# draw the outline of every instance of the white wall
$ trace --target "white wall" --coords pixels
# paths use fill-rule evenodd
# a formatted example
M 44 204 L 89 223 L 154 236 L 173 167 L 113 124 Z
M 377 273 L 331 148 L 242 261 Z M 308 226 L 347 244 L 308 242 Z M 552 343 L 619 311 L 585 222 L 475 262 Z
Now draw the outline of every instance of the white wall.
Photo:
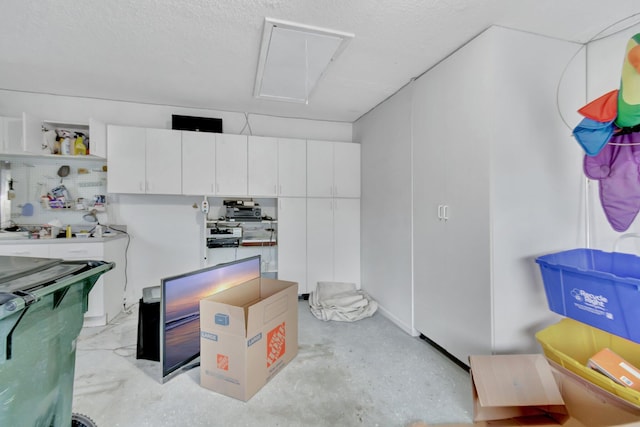
M 361 142 L 362 185 L 361 194 L 361 278 L 362 288 L 378 301 L 380 310 L 403 329 L 412 334 L 412 248 L 411 151 L 411 87 L 407 86 L 391 98 L 358 120 L 354 125 L 354 141 Z
M 185 196 L 122 195 L 109 195 L 108 217 L 111 224 L 125 224 L 131 237 L 128 254 L 126 301 L 130 304 L 138 300 L 144 287 L 159 285 L 159 280 L 165 276 L 182 273 L 200 267 L 202 244 L 201 240 L 202 214 L 193 205 L 200 202 L 201 198 Z M 110 124 L 163 128 L 171 128 L 171 115 L 176 114 L 222 118 L 224 133 L 249 134 L 244 114 L 240 113 L 145 104 L 0 90 L 0 116 L 19 117 L 25 112 L 44 120 L 64 123 L 87 124 L 90 118 Z M 352 124 L 345 123 L 282 118 L 249 114 L 249 123 L 253 135 L 341 141 L 352 141 Z

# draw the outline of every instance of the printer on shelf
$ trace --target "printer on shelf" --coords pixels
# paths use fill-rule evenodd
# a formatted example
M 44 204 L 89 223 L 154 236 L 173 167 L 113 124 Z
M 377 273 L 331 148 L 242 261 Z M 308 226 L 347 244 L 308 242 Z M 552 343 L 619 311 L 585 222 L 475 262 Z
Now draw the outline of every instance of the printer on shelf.
M 262 214 L 261 209 L 257 203 L 251 200 L 245 200 L 241 199 L 239 200 L 224 200 L 224 205 L 226 209 L 226 214 L 225 216 L 228 221 L 262 221 Z

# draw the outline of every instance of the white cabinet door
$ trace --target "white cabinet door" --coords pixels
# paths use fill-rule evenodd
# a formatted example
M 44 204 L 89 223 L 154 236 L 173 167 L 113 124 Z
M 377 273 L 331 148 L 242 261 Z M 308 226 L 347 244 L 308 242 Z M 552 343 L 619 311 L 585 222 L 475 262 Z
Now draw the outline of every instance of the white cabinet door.
M 311 292 L 307 287 L 307 281 L 306 236 L 307 232 L 306 227 L 307 223 L 306 210 L 306 199 L 302 198 L 278 198 L 278 278 L 282 280 L 294 281 L 298 283 L 298 294 L 305 294 Z
M 47 244 L 37 243 L 39 244 L 14 244 L 0 245 L 0 255 L 7 256 L 30 257 L 38 257 L 49 258 L 49 245 Z
M 307 166 L 306 141 L 301 139 L 278 139 L 278 195 L 281 197 L 304 197 L 307 195 L 306 184 L 307 175 L 306 168 Z
M 182 194 L 182 175 L 181 170 L 182 166 L 181 131 L 164 129 L 146 129 L 146 194 Z
M 307 198 L 307 289 L 314 292 L 318 281 L 334 281 L 334 261 L 333 216 L 333 199 L 321 198 Z
M 115 263 L 115 268 L 102 276 L 104 285 L 102 307 L 106 324 L 114 318 L 121 312 L 125 304 L 125 296 L 126 274 L 125 267 L 127 266 L 126 257 L 126 251 L 128 240 L 123 238 L 118 239 L 109 239 L 103 244 L 104 248 L 104 260 Z M 88 306 L 91 310 L 91 299 Z M 85 325 L 88 319 L 85 315 Z
M 241 196 L 245 196 L 248 194 L 247 157 L 248 153 L 247 136 L 243 135 L 221 134 L 216 134 L 216 195 Z
M 50 258 L 60 258 L 66 260 L 104 260 L 103 244 L 99 243 L 56 243 L 49 245 Z M 83 326 L 100 326 L 106 324 L 107 320 L 104 312 L 105 276 L 111 272 L 107 272 L 98 279 L 92 288 L 88 296 L 88 305 L 87 310 L 84 314 L 85 319 Z
M 189 195 L 215 195 L 215 171 L 216 139 L 214 133 L 184 131 L 182 134 L 182 194 Z
M 273 197 L 277 196 L 278 172 L 278 140 L 275 138 L 248 136 L 248 195 L 252 196 Z
M 360 198 L 361 176 L 361 164 L 360 155 L 361 153 L 360 144 L 352 143 L 343 143 L 335 142 L 333 145 L 334 150 L 333 154 L 334 166 L 334 197 Z
M 439 100 L 446 99 L 447 85 L 442 84 L 441 78 L 446 78 L 436 66 L 433 71 L 414 83 L 412 132 L 414 143 L 414 152 L 412 158 L 415 183 L 412 198 L 414 202 L 413 211 L 414 215 L 413 248 L 415 262 L 414 273 L 414 321 L 416 329 L 441 345 L 448 344 L 447 326 L 438 319 L 448 318 L 447 312 L 451 309 L 448 299 L 450 276 L 446 270 L 446 217 L 449 209 L 445 191 L 446 177 L 446 144 L 441 143 L 442 129 L 431 123 L 447 123 L 447 117 L 450 113 L 441 107 Z M 429 121 L 423 119 L 429 117 Z
M 126 193 L 145 194 L 146 168 L 146 142 L 146 129 L 137 127 L 126 127 L 109 125 L 107 128 L 107 136 L 108 140 L 107 151 L 108 162 L 107 183 L 107 191 L 110 193 Z
M 307 143 L 307 197 L 337 197 L 360 198 L 361 179 L 360 144 L 310 140 Z
M 22 151 L 35 154 L 52 154 L 47 150 L 43 149 L 42 119 L 26 113 L 22 113 Z
M 103 260 L 103 249 L 102 244 L 98 243 L 57 243 L 55 244 L 51 244 L 50 249 L 50 257 L 57 258 L 76 260 L 81 259 L 83 260 L 94 259 Z
M 0 117 L 0 152 L 7 153 L 18 153 L 22 152 L 22 122 L 21 118 L 4 117 Z
M 89 153 L 90 155 L 103 158 L 107 158 L 107 134 L 106 123 L 90 118 L 89 123 L 89 142 L 90 140 Z
M 333 145 L 331 142 L 323 141 L 307 140 L 307 197 L 333 197 Z
M 334 247 L 333 253 L 334 275 L 334 280 L 338 282 L 345 282 L 354 283 L 360 288 L 360 199 L 337 198 L 333 200 L 333 213 L 334 217 L 333 234 Z

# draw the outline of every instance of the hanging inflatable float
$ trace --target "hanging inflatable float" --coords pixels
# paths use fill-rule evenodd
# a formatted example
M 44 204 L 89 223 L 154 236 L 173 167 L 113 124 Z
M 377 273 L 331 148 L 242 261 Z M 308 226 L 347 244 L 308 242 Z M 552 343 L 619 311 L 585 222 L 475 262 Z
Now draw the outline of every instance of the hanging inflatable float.
M 614 230 L 620 232 L 626 231 L 634 220 L 640 210 L 640 33 L 631 37 L 627 44 L 622 70 L 620 89 L 612 91 L 589 103 L 578 111 L 584 118 L 573 130 L 573 135 L 585 152 L 584 171 L 587 177 L 599 181 L 599 193 L 605 216 Z

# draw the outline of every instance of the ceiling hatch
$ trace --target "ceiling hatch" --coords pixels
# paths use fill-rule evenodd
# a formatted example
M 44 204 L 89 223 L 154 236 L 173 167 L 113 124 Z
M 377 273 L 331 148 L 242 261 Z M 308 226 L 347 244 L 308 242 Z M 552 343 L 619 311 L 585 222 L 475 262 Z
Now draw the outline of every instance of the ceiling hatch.
M 266 17 L 255 84 L 254 94 L 256 98 L 302 103 L 308 103 L 309 97 L 331 62 L 337 58 L 354 36 L 353 34 L 267 18 Z

